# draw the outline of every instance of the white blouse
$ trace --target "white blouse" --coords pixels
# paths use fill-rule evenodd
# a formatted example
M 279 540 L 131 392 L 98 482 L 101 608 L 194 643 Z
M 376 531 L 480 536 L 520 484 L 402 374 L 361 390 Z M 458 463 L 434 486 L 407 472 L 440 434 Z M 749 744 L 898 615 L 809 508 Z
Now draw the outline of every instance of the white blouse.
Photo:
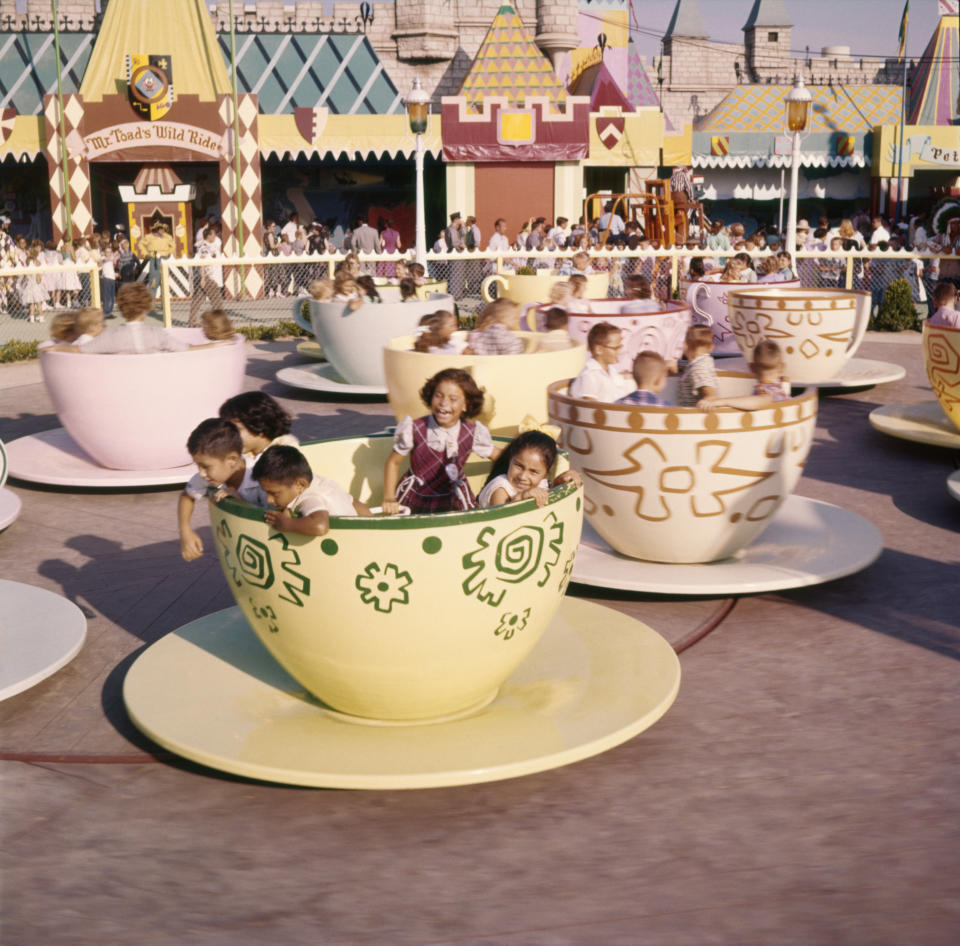
M 506 475 L 498 475 L 485 485 L 477 498 L 477 502 L 479 507 L 483 508 L 490 507 L 493 495 L 498 489 L 502 488 L 508 493 L 508 501 L 512 501 L 519 492 L 515 486 L 510 482 Z M 549 483 L 547 479 L 543 479 L 538 485 L 539 488 L 549 489 Z
M 460 421 L 448 428 L 440 427 L 431 414 L 427 419 L 426 441 L 429 448 L 444 454 L 449 460 L 457 457 L 460 432 Z M 408 415 L 400 423 L 395 430 L 393 450 L 400 455 L 408 455 L 413 448 L 413 419 Z M 483 458 L 491 457 L 494 447 L 492 437 L 488 429 L 481 422 L 475 422 L 475 427 L 472 448 L 473 453 Z

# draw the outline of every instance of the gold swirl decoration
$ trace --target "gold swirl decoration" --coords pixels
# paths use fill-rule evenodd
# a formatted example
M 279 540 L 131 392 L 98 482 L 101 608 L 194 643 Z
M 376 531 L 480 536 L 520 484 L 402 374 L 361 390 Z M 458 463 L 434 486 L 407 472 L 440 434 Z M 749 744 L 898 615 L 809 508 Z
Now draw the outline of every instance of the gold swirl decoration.
M 944 412 L 958 429 L 960 429 L 960 329 L 936 326 L 925 323 L 922 332 L 922 347 L 926 373 L 934 393 Z

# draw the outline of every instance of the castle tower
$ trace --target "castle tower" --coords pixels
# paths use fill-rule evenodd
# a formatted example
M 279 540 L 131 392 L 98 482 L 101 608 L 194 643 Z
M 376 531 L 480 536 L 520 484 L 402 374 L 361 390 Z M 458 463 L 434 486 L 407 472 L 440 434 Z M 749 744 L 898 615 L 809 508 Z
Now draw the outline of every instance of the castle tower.
M 787 83 L 792 78 L 789 74 L 792 60 L 791 49 L 791 38 L 792 24 L 781 0 L 755 0 L 747 22 L 744 26 L 747 74 L 753 82 L 759 82 L 769 79 L 778 79 L 782 83 Z
M 393 35 L 397 45 L 397 58 L 402 62 L 430 63 L 453 59 L 459 45 L 458 29 L 448 0 L 396 0 L 395 7 L 396 29 Z
M 549 57 L 555 71 L 559 71 L 560 58 L 580 45 L 577 29 L 578 9 L 578 0 L 537 0 L 537 32 L 535 38 L 536 45 Z

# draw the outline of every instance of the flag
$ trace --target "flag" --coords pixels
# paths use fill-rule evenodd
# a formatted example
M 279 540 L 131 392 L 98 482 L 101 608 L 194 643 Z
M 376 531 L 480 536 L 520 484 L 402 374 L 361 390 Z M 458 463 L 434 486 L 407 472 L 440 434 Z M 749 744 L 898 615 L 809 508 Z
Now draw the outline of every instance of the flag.
M 903 59 L 905 52 L 907 35 L 909 0 L 906 1 L 901 20 L 899 34 L 899 43 L 898 62 Z

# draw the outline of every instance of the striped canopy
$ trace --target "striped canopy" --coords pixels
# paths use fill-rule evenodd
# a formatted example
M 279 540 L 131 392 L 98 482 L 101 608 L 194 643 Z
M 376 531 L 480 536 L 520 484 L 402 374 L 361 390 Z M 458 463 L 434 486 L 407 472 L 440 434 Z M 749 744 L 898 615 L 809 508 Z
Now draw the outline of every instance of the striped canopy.
M 908 112 L 906 122 L 910 125 L 948 125 L 957 123 L 960 118 L 960 79 L 958 75 L 958 18 L 954 16 L 941 16 L 937 27 L 920 60 L 911 82 Z

